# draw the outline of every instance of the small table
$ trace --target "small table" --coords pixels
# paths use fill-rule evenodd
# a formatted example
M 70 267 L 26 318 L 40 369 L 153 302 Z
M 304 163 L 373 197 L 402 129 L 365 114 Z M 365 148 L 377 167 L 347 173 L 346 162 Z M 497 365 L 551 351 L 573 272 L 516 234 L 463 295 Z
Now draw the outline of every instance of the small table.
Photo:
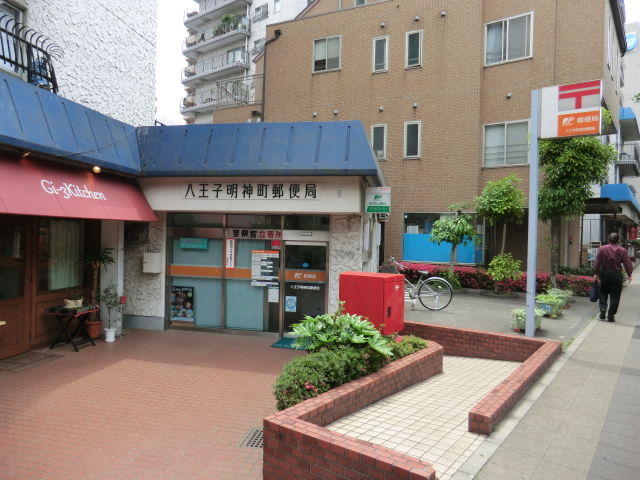
M 62 329 L 52 344 L 50 349 L 54 348 L 63 334 L 66 334 L 68 338 L 67 342 L 72 344 L 76 352 L 80 352 L 76 346 L 91 342 L 92 346 L 96 346 L 93 340 L 89 334 L 84 324 L 87 319 L 87 314 L 98 311 L 97 307 L 91 310 L 81 311 L 77 308 L 70 308 L 61 306 L 46 308 L 45 313 L 56 317 L 62 328 Z M 80 321 L 72 333 L 69 333 L 68 327 L 74 318 L 76 318 Z M 84 336 L 79 340 L 74 341 L 73 338 L 80 329 L 84 332 Z M 66 324 L 65 322 L 65 318 L 67 318 Z

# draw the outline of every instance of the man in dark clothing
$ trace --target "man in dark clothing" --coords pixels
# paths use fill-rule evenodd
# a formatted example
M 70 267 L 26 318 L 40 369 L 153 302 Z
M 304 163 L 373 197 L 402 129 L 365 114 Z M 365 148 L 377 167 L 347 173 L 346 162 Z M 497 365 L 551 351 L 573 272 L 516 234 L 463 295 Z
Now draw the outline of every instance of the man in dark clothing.
M 594 280 L 599 281 L 599 297 L 600 319 L 604 321 L 607 310 L 607 302 L 608 296 L 610 300 L 608 314 L 607 318 L 609 322 L 614 322 L 618 307 L 622 288 L 623 279 L 621 270 L 623 265 L 628 275 L 628 282 L 631 283 L 633 268 L 626 249 L 618 244 L 620 236 L 616 233 L 609 234 L 609 244 L 599 247 L 594 264 Z

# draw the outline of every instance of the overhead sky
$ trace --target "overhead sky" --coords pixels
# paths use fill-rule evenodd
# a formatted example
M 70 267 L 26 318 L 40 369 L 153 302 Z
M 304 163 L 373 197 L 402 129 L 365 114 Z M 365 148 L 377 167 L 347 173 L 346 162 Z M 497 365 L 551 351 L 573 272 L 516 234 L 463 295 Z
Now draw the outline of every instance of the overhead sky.
M 185 95 L 184 89 L 181 83 L 181 73 L 186 64 L 182 51 L 183 43 L 187 35 L 183 22 L 183 18 L 185 10 L 193 10 L 198 8 L 193 0 L 159 0 L 158 11 L 157 79 L 156 93 L 157 99 L 157 116 L 161 116 L 178 124 L 184 123 L 179 112 L 180 102 Z M 627 22 L 640 21 L 640 0 L 625 0 Z

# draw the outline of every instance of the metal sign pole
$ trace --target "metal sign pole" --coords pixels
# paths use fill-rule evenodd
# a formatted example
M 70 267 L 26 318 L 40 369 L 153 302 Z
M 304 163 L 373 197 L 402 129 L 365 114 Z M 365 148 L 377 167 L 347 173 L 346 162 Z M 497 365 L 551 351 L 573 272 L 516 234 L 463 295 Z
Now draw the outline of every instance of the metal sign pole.
M 539 164 L 538 139 L 539 135 L 539 90 L 533 90 L 531 98 L 531 121 L 529 163 L 530 170 L 529 181 L 529 207 L 528 230 L 527 275 L 526 310 L 526 322 L 525 335 L 528 337 L 534 337 L 535 304 L 536 287 L 538 220 L 538 186 Z

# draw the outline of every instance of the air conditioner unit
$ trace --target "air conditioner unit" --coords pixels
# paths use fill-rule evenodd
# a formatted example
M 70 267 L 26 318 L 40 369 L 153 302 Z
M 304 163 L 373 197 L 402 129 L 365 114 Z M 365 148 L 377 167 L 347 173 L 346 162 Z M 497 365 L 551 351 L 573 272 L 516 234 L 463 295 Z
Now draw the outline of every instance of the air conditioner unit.
M 389 214 L 383 213 L 379 213 L 381 214 L 377 214 L 377 221 L 381 223 L 383 222 L 387 222 L 389 217 Z

